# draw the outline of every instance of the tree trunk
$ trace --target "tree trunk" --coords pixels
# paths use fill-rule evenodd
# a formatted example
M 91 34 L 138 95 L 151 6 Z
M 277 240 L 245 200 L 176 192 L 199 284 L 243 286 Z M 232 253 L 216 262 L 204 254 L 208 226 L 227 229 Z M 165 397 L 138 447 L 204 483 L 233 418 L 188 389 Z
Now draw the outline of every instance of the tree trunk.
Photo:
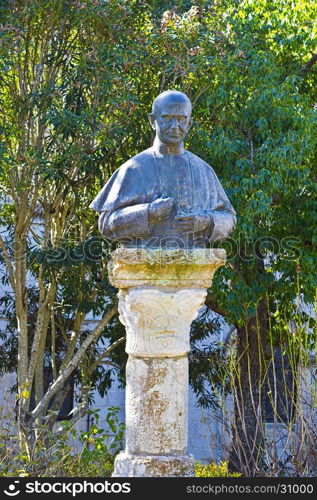
M 266 369 L 264 353 L 268 323 L 267 302 L 264 297 L 257 304 L 256 316 L 247 319 L 244 326 L 237 328 L 237 366 L 233 378 L 234 410 L 233 443 L 229 462 L 231 469 L 241 472 L 247 476 L 254 476 L 263 465 L 263 440 L 264 436 L 263 427 L 265 392 L 264 387 Z
M 29 454 L 29 444 L 25 424 L 25 415 L 29 400 L 29 396 L 31 391 L 27 376 L 28 370 L 28 312 L 26 280 L 26 240 L 24 232 L 20 230 L 18 222 L 15 236 L 14 251 L 15 275 L 15 297 L 18 337 L 18 366 L 17 370 L 18 392 L 17 418 L 20 444 L 22 450 L 26 450 Z

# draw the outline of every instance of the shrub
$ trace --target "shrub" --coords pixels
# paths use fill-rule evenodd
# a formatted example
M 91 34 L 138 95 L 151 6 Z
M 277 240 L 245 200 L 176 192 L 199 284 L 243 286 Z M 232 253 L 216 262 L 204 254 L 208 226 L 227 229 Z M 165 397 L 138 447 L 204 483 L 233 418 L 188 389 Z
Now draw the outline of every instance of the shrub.
M 118 407 L 109 407 L 106 419 L 109 429 L 99 428 L 99 411 L 90 411 L 95 421 L 88 431 L 80 431 L 75 429 L 70 421 L 63 421 L 55 432 L 45 431 L 42 439 L 37 440 L 32 457 L 19 451 L 16 432 L 12 427 L 10 416 L 3 420 L 0 435 L 2 446 L 0 446 L 0 476 L 41 477 L 109 477 L 112 473 L 115 456 L 121 451 L 123 442 L 124 424 L 120 422 L 117 415 Z
M 220 461 L 219 465 L 214 462 L 205 465 L 198 462 L 195 467 L 195 476 L 198 477 L 240 477 L 241 473 L 231 472 L 228 469 L 228 461 Z

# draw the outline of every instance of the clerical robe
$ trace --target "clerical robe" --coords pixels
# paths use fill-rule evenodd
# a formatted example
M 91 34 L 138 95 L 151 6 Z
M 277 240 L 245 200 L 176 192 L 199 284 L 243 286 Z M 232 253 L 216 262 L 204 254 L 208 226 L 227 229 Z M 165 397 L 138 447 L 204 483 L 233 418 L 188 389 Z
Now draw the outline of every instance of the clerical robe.
M 149 148 L 129 160 L 115 172 L 91 204 L 90 208 L 100 212 L 99 227 L 102 234 L 107 238 L 119 241 L 125 246 L 136 245 L 165 246 L 174 244 L 179 247 L 198 246 L 204 246 L 208 243 L 227 238 L 233 230 L 236 220 L 235 212 L 224 191 L 213 169 L 199 157 L 188 151 L 178 155 L 163 155 Z M 205 230 L 198 233 L 186 234 L 179 232 L 173 221 L 175 216 L 187 214 L 204 215 L 212 216 L 209 226 Z M 167 219 L 155 223 L 149 224 L 149 205 L 158 198 L 166 198 L 171 197 L 174 202 L 172 212 Z

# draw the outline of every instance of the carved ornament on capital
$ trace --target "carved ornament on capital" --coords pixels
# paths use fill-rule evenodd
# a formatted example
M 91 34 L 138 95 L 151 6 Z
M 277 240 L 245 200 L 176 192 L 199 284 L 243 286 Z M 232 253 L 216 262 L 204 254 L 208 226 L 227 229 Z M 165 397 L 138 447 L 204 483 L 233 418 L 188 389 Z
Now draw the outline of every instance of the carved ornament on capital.
M 150 288 L 137 288 L 119 292 L 119 308 L 120 320 L 126 327 L 127 335 L 126 352 L 134 356 L 157 357 L 173 357 L 182 356 L 188 353 L 190 349 L 189 340 L 189 332 L 191 323 L 196 317 L 200 308 L 204 303 L 207 291 L 201 288 L 172 291 L 148 287 Z

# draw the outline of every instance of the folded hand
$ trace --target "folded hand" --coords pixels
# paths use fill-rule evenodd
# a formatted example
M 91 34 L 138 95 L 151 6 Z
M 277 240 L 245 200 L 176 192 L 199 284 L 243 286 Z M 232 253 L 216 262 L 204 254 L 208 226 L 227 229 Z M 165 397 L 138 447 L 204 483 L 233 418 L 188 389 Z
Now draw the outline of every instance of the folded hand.
M 174 228 L 178 231 L 182 233 L 193 232 L 193 233 L 200 232 L 208 228 L 213 226 L 213 220 L 211 215 L 207 215 L 203 214 L 202 215 L 192 214 L 188 214 L 184 215 L 180 215 L 175 217 L 172 224 Z

